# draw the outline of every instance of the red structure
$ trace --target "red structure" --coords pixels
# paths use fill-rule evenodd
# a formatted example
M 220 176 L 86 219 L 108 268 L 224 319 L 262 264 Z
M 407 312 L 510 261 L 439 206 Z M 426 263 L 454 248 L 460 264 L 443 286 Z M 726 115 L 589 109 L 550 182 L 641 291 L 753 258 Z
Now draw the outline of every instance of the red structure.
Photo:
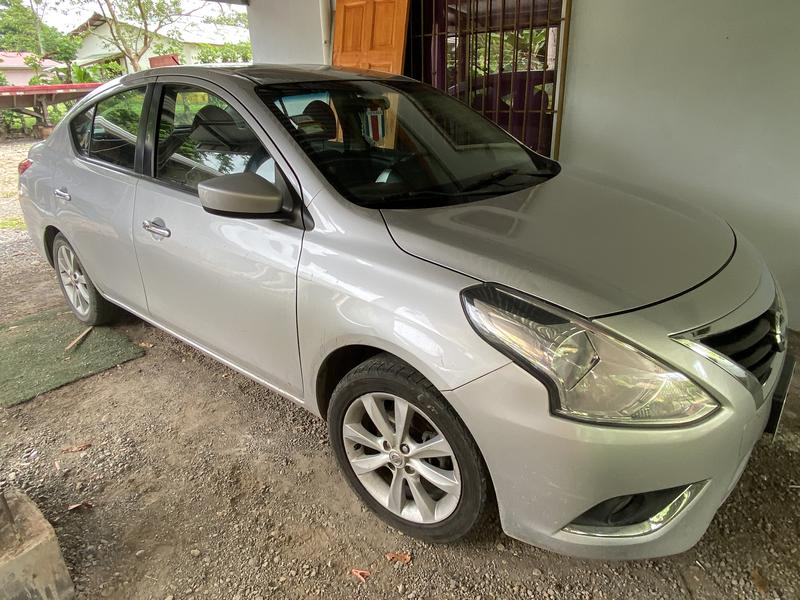
M 68 84 L 11 86 L 0 86 L 0 110 L 14 110 L 23 114 L 35 117 L 41 127 L 40 135 L 47 136 L 50 127 L 47 117 L 47 107 L 52 104 L 79 99 L 98 87 L 102 83 L 72 83 Z
M 77 99 L 86 95 L 92 90 L 101 85 L 100 83 L 74 83 L 72 84 L 38 85 L 12 86 L 0 86 L 0 109 L 33 109 L 43 103 L 47 105 Z

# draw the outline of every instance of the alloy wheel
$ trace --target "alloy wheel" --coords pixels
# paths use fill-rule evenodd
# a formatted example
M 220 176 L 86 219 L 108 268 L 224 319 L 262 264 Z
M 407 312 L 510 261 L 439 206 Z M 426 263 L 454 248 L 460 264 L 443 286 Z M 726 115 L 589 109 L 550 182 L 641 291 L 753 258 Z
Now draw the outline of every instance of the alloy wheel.
M 454 512 L 461 496 L 461 479 L 458 464 L 452 448 L 439 429 L 424 412 L 407 401 L 393 394 L 374 392 L 357 397 L 347 409 L 342 427 L 345 450 L 351 468 L 363 486 L 374 498 L 395 515 L 412 522 L 430 524 L 441 522 Z
M 88 315 L 90 308 L 90 297 L 86 277 L 80 264 L 73 250 L 68 245 L 63 245 L 58 248 L 57 256 L 58 270 L 60 278 L 68 300 L 72 307 L 79 315 L 84 316 Z

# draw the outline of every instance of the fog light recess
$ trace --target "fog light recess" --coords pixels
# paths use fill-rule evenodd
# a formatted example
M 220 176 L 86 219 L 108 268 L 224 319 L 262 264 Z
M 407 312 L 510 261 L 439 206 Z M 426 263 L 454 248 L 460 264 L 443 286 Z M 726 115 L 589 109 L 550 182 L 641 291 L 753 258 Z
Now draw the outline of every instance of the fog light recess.
M 666 525 L 685 509 L 702 490 L 706 482 L 699 482 L 693 484 L 637 494 L 619 496 L 602 501 L 579 516 L 563 529 L 564 532 L 587 536 L 606 537 L 630 537 L 644 535 L 654 532 Z

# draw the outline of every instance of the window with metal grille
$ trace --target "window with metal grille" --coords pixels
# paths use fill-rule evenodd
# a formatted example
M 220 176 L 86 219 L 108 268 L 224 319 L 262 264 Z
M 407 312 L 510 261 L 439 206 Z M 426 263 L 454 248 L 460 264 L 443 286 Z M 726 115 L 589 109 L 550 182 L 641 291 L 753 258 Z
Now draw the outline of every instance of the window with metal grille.
M 440 0 L 418 0 L 411 3 L 410 23 L 405 68 L 407 74 L 455 96 L 502 127 L 539 153 L 549 156 L 557 156 L 559 99 L 563 96 L 563 83 L 558 75 L 563 62 L 568 24 L 568 0 Z

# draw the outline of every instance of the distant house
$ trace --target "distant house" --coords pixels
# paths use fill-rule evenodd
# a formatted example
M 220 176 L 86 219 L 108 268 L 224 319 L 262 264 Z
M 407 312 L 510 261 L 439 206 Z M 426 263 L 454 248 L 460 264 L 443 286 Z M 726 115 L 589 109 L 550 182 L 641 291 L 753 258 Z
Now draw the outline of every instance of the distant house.
M 11 85 L 19 86 L 28 84 L 31 78 L 35 75 L 35 71 L 25 64 L 25 58 L 34 54 L 27 52 L 12 52 L 0 51 L 0 73 L 2 73 Z M 42 61 L 42 68 L 45 70 L 65 66 L 60 63 L 47 59 Z
M 168 64 L 196 64 L 202 45 L 220 46 L 233 43 L 250 42 L 249 32 L 246 28 L 205 23 L 200 18 L 186 17 L 163 29 L 143 57 L 140 63 L 141 69 Z M 83 42 L 77 53 L 75 64 L 83 66 L 112 61 L 119 62 L 127 72 L 132 72 L 133 68 L 119 50 L 110 42 L 111 34 L 106 18 L 96 13 L 75 29 L 73 33 L 84 35 Z M 129 24 L 130 27 L 136 28 L 135 24 Z

